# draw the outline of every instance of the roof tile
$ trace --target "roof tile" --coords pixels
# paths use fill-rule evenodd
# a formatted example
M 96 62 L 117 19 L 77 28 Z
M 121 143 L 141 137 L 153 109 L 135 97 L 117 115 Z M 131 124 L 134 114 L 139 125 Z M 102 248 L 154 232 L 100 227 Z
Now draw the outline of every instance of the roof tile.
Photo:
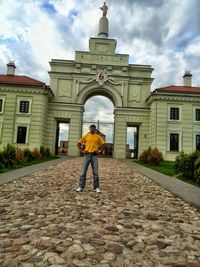
M 0 84 L 4 83 L 9 84 L 23 85 L 42 86 L 46 84 L 42 82 L 31 78 L 26 76 L 12 75 L 1 75 L 0 73 Z
M 200 87 L 184 86 L 178 86 L 172 85 L 170 86 L 162 87 L 158 88 L 153 92 L 159 92 L 176 93 L 186 93 L 190 94 L 191 93 L 200 94 Z
M 186 93 L 190 94 L 191 93 L 195 93 L 200 94 L 200 87 L 196 87 L 184 86 L 172 86 L 174 85 L 171 86 L 163 87 L 155 89 L 154 92 L 161 92 L 182 93 Z

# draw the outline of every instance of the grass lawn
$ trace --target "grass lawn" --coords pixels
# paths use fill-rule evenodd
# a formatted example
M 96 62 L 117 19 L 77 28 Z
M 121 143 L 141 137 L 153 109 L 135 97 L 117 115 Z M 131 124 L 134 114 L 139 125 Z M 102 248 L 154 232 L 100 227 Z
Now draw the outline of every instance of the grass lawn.
M 149 164 L 144 164 L 144 163 L 138 160 L 138 161 L 135 162 L 149 168 L 162 173 L 169 176 L 175 176 L 176 174 L 174 170 L 174 163 L 176 162 L 172 161 L 164 161 L 159 164 L 161 165 L 154 165 L 147 163 Z
M 138 160 L 134 162 L 142 165 L 146 167 L 154 170 L 169 176 L 172 176 L 187 183 L 191 184 L 195 186 L 200 187 L 200 184 L 189 178 L 184 177 L 180 176 L 177 176 L 175 172 L 174 167 L 175 162 L 173 161 L 164 161 L 159 165 L 145 164 L 142 162 Z
M 3 173 L 11 171 L 17 169 L 29 166 L 36 164 L 41 163 L 52 160 L 59 158 L 58 156 L 51 156 L 48 158 L 44 158 L 40 160 L 36 160 L 28 162 L 23 162 L 16 164 L 15 163 L 12 167 L 8 168 L 0 168 L 0 173 Z

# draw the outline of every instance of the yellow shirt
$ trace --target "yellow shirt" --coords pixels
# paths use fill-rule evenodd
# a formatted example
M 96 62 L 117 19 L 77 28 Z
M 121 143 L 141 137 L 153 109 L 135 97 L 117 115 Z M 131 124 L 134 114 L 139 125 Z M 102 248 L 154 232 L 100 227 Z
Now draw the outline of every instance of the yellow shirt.
M 83 150 L 90 152 L 88 153 L 96 152 L 98 151 L 100 147 L 104 144 L 104 141 L 100 135 L 96 133 L 95 134 L 91 134 L 90 132 L 86 134 L 78 141 L 78 143 L 83 144 L 85 145 L 85 149 Z

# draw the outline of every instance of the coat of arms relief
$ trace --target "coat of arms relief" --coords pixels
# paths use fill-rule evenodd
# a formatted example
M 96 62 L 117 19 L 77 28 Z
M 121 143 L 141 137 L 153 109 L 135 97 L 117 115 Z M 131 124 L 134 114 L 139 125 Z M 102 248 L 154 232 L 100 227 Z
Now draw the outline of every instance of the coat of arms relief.
M 84 88 L 84 84 L 89 84 L 95 81 L 96 82 L 100 85 L 98 86 L 102 86 L 107 82 L 118 87 L 119 92 L 123 97 L 123 92 L 126 82 L 122 81 L 119 82 L 115 80 L 116 79 L 112 77 L 108 77 L 104 69 L 99 69 L 95 75 L 91 78 L 87 80 L 76 80 L 77 89 L 77 93 L 78 95 L 83 88 Z

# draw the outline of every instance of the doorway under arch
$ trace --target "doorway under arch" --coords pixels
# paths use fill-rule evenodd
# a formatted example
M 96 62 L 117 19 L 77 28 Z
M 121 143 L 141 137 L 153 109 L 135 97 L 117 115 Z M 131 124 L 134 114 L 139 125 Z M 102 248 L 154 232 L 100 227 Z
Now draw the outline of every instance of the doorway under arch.
M 91 124 L 95 124 L 97 128 L 98 133 L 104 138 L 105 142 L 105 146 L 104 151 L 103 151 L 101 156 L 108 157 L 112 157 L 113 153 L 114 130 L 114 106 L 112 102 L 108 97 L 100 95 L 95 95 L 87 99 L 84 106 L 83 120 L 82 129 L 83 134 L 87 133 L 89 131 L 89 127 Z

